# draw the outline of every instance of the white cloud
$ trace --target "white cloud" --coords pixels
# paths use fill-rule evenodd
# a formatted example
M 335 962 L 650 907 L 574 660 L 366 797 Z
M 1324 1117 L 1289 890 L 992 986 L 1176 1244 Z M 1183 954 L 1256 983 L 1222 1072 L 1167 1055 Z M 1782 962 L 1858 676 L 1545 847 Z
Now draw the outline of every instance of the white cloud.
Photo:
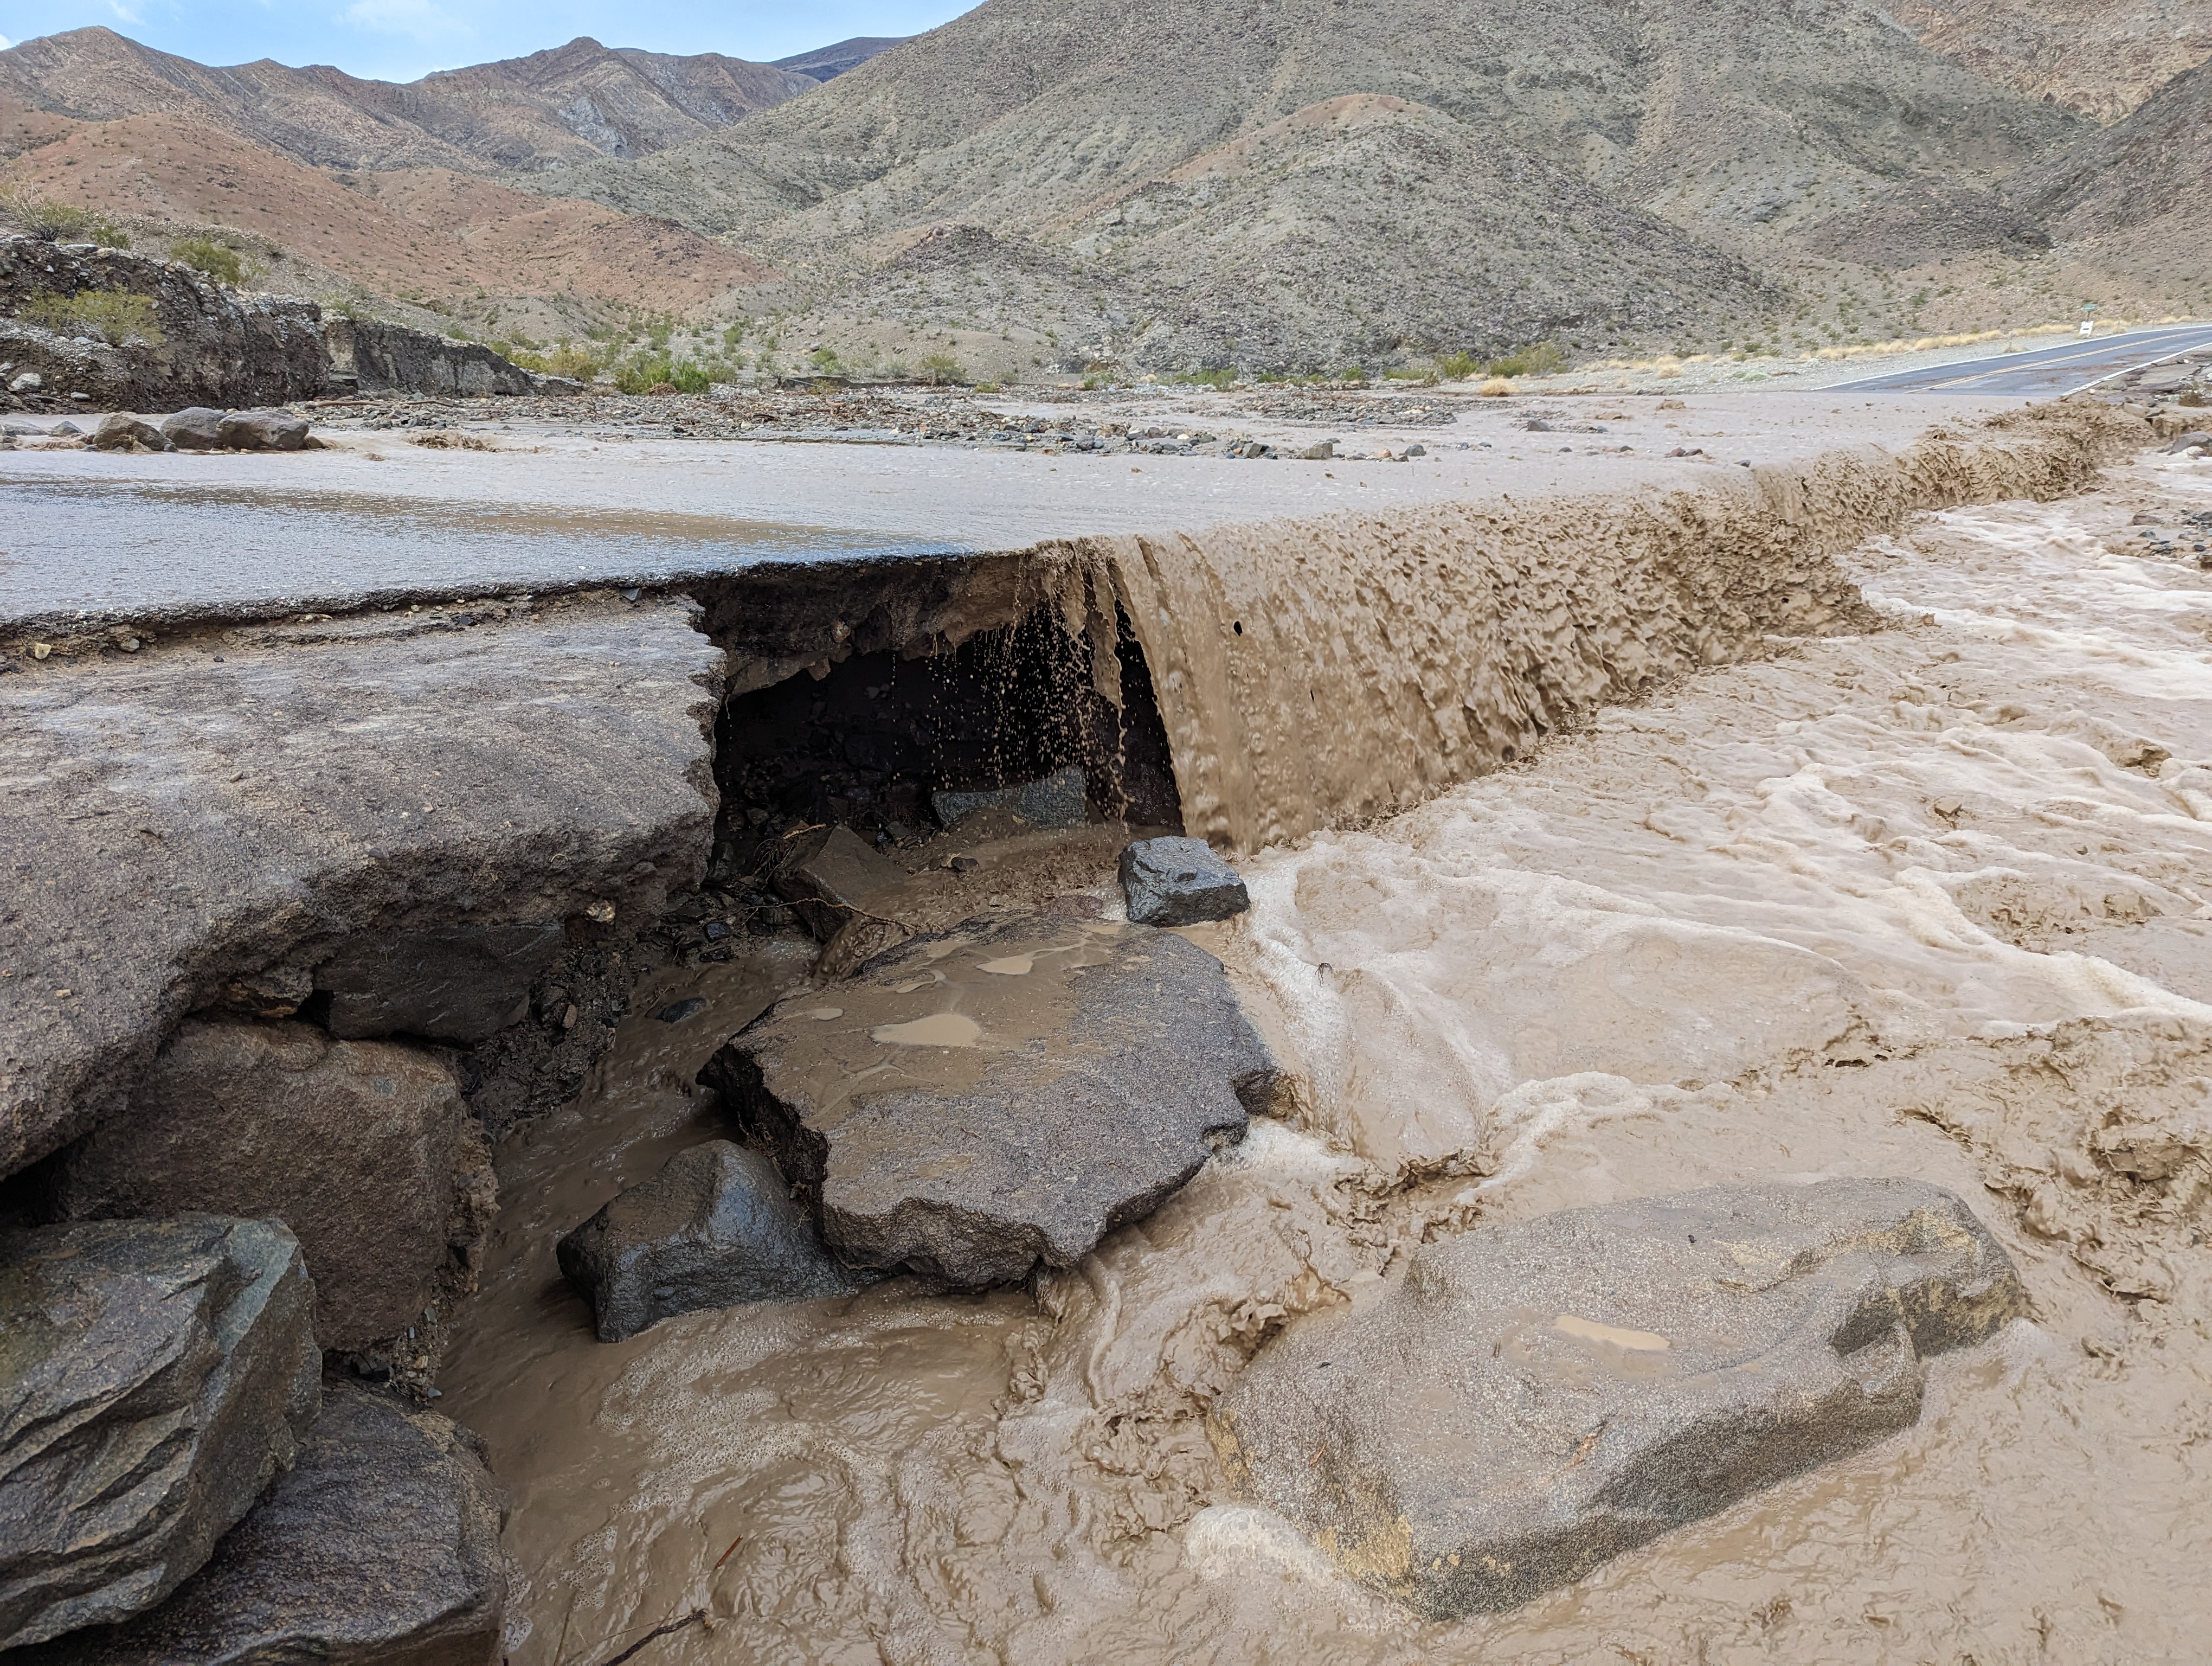
M 13 43 L 3 36 L 0 36 L 0 51 L 4 51 L 9 49 L 12 46 Z
M 118 20 L 136 27 L 143 22 L 140 15 L 118 0 L 108 0 L 109 8 Z
M 466 24 L 447 14 L 431 0 L 355 0 L 343 15 L 348 21 L 380 32 L 404 36 L 424 43 L 444 40 L 471 33 Z

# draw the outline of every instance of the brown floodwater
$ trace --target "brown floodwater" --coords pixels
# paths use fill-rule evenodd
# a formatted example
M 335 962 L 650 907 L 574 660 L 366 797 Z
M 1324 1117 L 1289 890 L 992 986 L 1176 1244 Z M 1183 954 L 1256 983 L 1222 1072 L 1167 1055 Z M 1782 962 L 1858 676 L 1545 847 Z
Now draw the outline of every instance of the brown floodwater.
M 1782 642 L 1753 663 L 1704 672 L 1357 831 L 1312 832 L 1249 859 L 1252 914 L 1188 933 L 1218 954 L 1305 1084 L 1295 1120 L 1261 1122 L 1159 1211 L 1036 1290 L 950 1297 L 895 1279 L 848 1298 L 686 1316 L 610 1346 L 554 1269 L 554 1239 L 687 1144 L 728 1132 L 693 1074 L 728 1033 L 777 996 L 814 988 L 803 945 L 755 942 L 746 961 L 659 973 L 581 1101 L 514 1134 L 500 1151 L 502 1211 L 479 1293 L 458 1316 L 441 1407 L 483 1434 L 513 1499 L 514 1666 L 598 1666 L 664 1624 L 703 1616 L 645 1645 L 641 1663 L 2125 1663 L 2202 1661 L 2212 1612 L 2212 575 L 2145 553 L 2130 516 L 2212 509 L 2212 466 L 2161 463 L 2118 469 L 2089 496 L 1934 514 L 1845 558 L 1886 629 Z M 1989 1347 L 1936 1360 L 1920 1423 L 1872 1450 L 1759 1494 L 1510 1614 L 1425 1626 L 1340 1575 L 1285 1521 L 1228 1493 L 1200 1429 L 1206 1406 L 1280 1326 L 1386 1290 L 1418 1242 L 1465 1226 L 1728 1179 L 1912 1174 L 1957 1189 L 2008 1248 L 2031 1293 L 2031 1315 Z M 672 1025 L 648 1014 L 690 994 L 708 1006 Z

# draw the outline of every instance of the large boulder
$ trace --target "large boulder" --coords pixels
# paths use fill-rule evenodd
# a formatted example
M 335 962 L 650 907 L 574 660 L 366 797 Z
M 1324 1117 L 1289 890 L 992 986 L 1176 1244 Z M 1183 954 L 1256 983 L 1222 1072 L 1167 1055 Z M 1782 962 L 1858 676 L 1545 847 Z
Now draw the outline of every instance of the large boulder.
M 313 1292 L 296 1240 L 278 1223 L 189 1215 L 167 1220 L 83 1223 L 46 1227 L 0 1239 L 0 1650 L 35 1643 L 87 1626 L 118 1622 L 159 1602 L 194 1572 L 294 1453 L 317 1414 L 320 1359 L 311 1329 Z
M 456 1248 L 463 1254 L 488 1222 L 456 1219 L 457 1180 L 479 1140 L 451 1073 L 435 1060 L 398 1043 L 335 1042 L 309 1024 L 189 1019 L 161 1051 L 125 1113 L 105 1123 L 62 1158 L 54 1190 L 58 1212 L 71 1219 L 163 1215 L 188 1210 L 281 1219 L 298 1238 L 316 1284 L 315 1329 L 324 1348 L 362 1350 L 416 1325 Z
M 835 990 L 787 997 L 738 1034 L 711 1060 L 701 1076 L 815 1209 L 826 1243 L 849 1266 L 912 1269 L 953 1286 L 977 1287 L 1022 1280 L 1038 1263 L 1071 1267 L 1115 1225 L 1146 1216 L 1188 1180 L 1218 1145 L 1242 1139 L 1249 1108 L 1266 1109 L 1278 1086 L 1275 1065 L 1239 1006 L 1219 963 L 1186 939 L 1056 915 L 1014 915 L 917 938 L 869 963 Z
M 550 968 L 563 945 L 563 925 L 557 918 L 487 926 L 469 925 L 384 933 L 362 933 L 315 970 L 315 987 L 330 997 L 324 1022 L 333 1035 L 352 1039 L 409 1035 L 466 1044 L 482 1041 L 526 1016 L 533 983 Z
M 191 406 L 163 417 L 159 430 L 176 450 L 213 450 L 222 446 L 222 427 L 225 413 L 208 406 Z
M 1788 1477 L 1869 1446 L 1918 1419 L 1927 1355 L 1984 1341 L 2022 1310 L 2024 1294 L 2005 1253 L 1956 1195 L 1913 1180 L 1848 1179 L 1808 1184 L 1738 1184 L 1476 1229 L 1421 1250 L 1401 1285 L 1369 1308 L 1304 1321 L 1262 1352 L 1217 1407 L 1212 1434 L 1233 1482 L 1304 1526 L 1344 1570 L 1436 1620 L 1504 1608 L 1580 1578 L 1604 1560 Z
M 218 1546 L 207 1565 L 164 1605 L 126 1625 L 77 1633 L 24 1656 L 20 1666 L 489 1666 L 499 1660 L 509 1572 L 500 1547 L 502 1502 L 471 1436 L 439 1414 L 411 1409 L 349 1383 L 333 1383 L 294 1468 Z
M 308 445 L 309 424 L 301 417 L 283 410 L 254 410 L 228 412 L 218 424 L 218 444 L 222 448 L 253 451 L 297 451 Z
M 1132 842 L 1122 850 L 1118 866 L 1130 921 L 1145 926 L 1171 927 L 1227 919 L 1250 909 L 1249 892 L 1241 875 L 1202 840 L 1180 836 L 1164 836 Z
M 793 1200 L 771 1163 L 762 1152 L 717 1140 L 680 1152 L 651 1178 L 627 1189 L 558 1243 L 556 1256 L 562 1274 L 592 1302 L 599 1339 L 617 1342 L 677 1314 L 767 1301 L 793 1301 L 853 1291 L 864 1282 L 827 1255 L 810 1220 Z

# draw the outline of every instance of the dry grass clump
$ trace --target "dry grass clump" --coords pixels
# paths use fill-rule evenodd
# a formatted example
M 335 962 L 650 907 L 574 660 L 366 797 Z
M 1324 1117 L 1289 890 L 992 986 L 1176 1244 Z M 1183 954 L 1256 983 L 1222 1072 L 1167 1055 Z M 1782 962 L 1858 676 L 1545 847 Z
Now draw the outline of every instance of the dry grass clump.
M 1511 395 L 1515 391 L 1514 383 L 1504 377 L 1492 377 L 1483 383 L 1477 390 L 1478 395 L 1484 398 L 1504 398 Z

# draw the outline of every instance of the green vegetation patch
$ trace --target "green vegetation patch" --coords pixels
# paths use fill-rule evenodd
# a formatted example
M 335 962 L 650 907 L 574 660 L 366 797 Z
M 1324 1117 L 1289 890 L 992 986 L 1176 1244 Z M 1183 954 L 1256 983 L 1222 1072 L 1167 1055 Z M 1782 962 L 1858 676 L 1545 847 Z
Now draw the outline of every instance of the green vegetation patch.
M 134 337 L 149 345 L 161 346 L 166 338 L 159 325 L 154 303 L 149 298 L 134 294 L 86 289 L 74 295 L 45 294 L 33 298 L 21 308 L 19 316 L 27 321 L 61 334 L 93 331 L 112 344 L 120 344 Z

